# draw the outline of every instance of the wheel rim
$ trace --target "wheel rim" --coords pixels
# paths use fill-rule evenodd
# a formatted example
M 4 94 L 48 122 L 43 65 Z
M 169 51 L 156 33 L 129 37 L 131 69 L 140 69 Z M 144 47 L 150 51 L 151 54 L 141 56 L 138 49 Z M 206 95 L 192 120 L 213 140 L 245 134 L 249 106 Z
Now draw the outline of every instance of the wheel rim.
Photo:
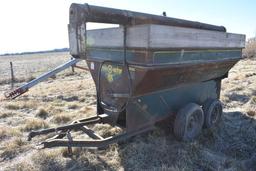
M 213 109 L 212 112 L 211 116 L 210 117 L 212 125 L 213 124 L 215 124 L 219 119 L 219 117 L 222 111 L 222 107 L 218 104 L 216 104 Z
M 200 119 L 201 117 L 200 113 L 199 111 L 195 111 L 193 114 L 192 113 L 190 117 L 189 117 L 186 129 L 186 134 L 188 137 L 189 138 L 193 138 L 193 135 L 196 134 L 194 133 L 198 131 L 200 124 L 198 123 L 202 121 Z

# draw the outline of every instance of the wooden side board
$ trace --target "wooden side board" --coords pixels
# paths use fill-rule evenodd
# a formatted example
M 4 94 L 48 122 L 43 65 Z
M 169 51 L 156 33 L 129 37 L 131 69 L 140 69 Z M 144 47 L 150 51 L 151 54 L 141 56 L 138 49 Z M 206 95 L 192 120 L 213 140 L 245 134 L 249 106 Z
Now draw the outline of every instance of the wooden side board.
M 159 49 L 164 48 L 244 48 L 245 44 L 245 35 L 214 31 L 187 28 L 170 26 L 156 25 L 149 24 L 147 25 L 140 25 L 129 27 L 127 29 L 127 36 L 126 41 L 127 47 L 132 48 L 155 48 Z M 119 27 L 117 28 L 97 29 L 93 30 L 89 30 L 85 33 L 87 37 L 86 42 L 87 47 L 118 48 L 122 48 L 124 44 L 124 27 Z

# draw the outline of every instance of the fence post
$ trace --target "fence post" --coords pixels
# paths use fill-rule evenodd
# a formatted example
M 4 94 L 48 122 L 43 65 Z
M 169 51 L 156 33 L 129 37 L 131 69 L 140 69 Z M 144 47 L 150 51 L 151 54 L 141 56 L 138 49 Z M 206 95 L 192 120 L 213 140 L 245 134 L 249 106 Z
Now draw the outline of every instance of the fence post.
M 14 86 L 14 82 L 15 80 L 14 76 L 13 65 L 11 61 L 10 63 L 11 77 L 11 88 L 15 87 Z
M 71 66 L 73 74 L 75 72 L 74 67 L 75 64 Z M 71 60 L 73 60 L 73 57 L 71 57 Z

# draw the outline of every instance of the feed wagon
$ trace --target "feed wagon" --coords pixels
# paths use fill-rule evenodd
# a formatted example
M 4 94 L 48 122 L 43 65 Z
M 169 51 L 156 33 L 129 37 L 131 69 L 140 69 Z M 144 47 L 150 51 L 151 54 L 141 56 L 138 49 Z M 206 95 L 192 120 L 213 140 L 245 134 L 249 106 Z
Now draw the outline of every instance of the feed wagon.
M 221 79 L 228 77 L 228 72 L 242 57 L 242 49 L 245 45 L 245 35 L 228 33 L 224 26 L 218 26 L 197 22 L 149 14 L 83 4 L 72 4 L 69 13 L 70 17 L 68 25 L 70 53 L 76 60 L 86 60 L 90 72 L 96 86 L 97 98 L 97 116 L 78 120 L 63 126 L 30 132 L 29 140 L 38 135 L 56 132 L 56 136 L 43 142 L 44 147 L 64 146 L 69 148 L 74 147 L 100 148 L 127 138 L 153 129 L 159 123 L 170 120 L 169 124 L 172 124 L 175 136 L 180 140 L 190 141 L 196 138 L 203 128 L 209 128 L 215 126 L 220 120 L 222 113 L 222 105 L 219 100 L 221 87 Z M 114 136 L 103 138 L 87 126 L 96 123 L 106 123 L 123 128 L 124 132 Z M 118 24 L 118 27 L 88 30 L 86 26 L 88 22 Z M 89 140 L 72 138 L 72 131 L 84 131 L 91 139 Z

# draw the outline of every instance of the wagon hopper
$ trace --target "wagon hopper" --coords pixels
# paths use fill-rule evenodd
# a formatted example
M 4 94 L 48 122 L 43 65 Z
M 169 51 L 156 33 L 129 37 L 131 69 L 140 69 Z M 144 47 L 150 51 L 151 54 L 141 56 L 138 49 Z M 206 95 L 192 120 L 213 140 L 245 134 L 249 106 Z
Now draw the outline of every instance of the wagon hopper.
M 93 6 L 86 4 L 72 4 L 70 8 L 69 38 L 70 48 L 70 54 L 77 59 L 86 60 L 97 90 L 97 116 L 76 121 L 71 124 L 60 127 L 31 132 L 29 138 L 39 135 L 58 131 L 59 135 L 43 142 L 44 147 L 66 146 L 70 148 L 76 146 L 91 148 L 103 147 L 109 144 L 152 129 L 158 122 L 172 118 L 174 122 L 173 126 L 176 137 L 181 140 L 190 141 L 197 137 L 203 127 L 210 128 L 219 122 L 222 112 L 222 106 L 219 100 L 222 79 L 228 77 L 228 72 L 241 58 L 242 49 L 245 44 L 245 35 L 227 33 L 225 27 L 167 17 L 109 8 Z M 86 125 L 101 122 L 124 127 L 125 133 L 104 139 L 88 128 Z M 85 24 L 89 22 L 119 24 L 119 27 L 101 29 L 87 30 Z M 76 140 L 71 138 L 72 129 L 81 130 L 90 136 L 93 140 Z

